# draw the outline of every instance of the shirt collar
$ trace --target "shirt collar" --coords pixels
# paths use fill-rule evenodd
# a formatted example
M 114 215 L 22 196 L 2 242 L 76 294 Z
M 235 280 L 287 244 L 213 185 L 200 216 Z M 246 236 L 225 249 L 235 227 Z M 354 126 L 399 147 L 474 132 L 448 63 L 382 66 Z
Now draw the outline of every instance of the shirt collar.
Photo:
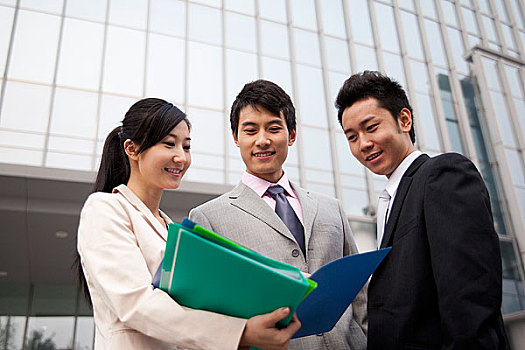
M 410 166 L 422 153 L 421 151 L 415 150 L 406 157 L 404 159 L 391 175 L 386 185 L 385 189 L 389 193 L 390 197 L 394 197 L 401 180 L 403 176 L 406 171 Z
M 242 177 L 242 183 L 251 188 L 255 192 L 262 198 L 270 186 L 280 185 L 286 192 L 290 196 L 297 199 L 298 198 L 289 181 L 285 173 L 284 172 L 282 176 L 277 183 L 272 183 L 249 173 L 245 171 Z

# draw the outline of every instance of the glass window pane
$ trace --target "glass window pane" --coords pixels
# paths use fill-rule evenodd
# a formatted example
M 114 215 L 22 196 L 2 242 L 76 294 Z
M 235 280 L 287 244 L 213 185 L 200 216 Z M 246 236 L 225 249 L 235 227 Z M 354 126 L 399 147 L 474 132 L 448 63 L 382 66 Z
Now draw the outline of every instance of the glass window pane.
M 221 16 L 222 14 L 220 10 L 204 6 L 192 4 L 188 4 L 189 18 L 189 31 L 188 35 L 190 40 L 197 40 L 212 44 L 218 45 L 222 44 L 222 20 Z M 207 25 L 203 25 L 204 22 Z
M 364 166 L 352 155 L 348 142 L 344 134 L 337 132 L 336 137 L 337 152 L 339 163 L 339 167 L 341 172 L 347 173 L 359 176 L 364 178 L 365 174 L 364 170 Z M 344 186 L 350 186 L 355 187 L 355 184 L 349 183 L 343 183 Z
M 223 86 L 222 63 L 222 49 L 216 47 L 193 42 L 189 42 L 188 96 L 189 103 L 193 105 L 202 106 L 219 109 L 223 109 Z
M 489 91 L 493 104 L 494 112 L 497 116 L 496 120 L 498 125 L 503 144 L 510 147 L 515 147 L 516 143 L 514 134 L 509 117 L 508 111 L 502 94 L 498 92 L 493 91 Z
M 324 194 L 325 195 L 331 197 L 335 197 L 335 189 L 333 185 L 328 185 L 309 182 L 307 182 L 305 188 L 311 191 Z M 308 169 L 306 172 L 309 173 Z
M 198 3 L 214 7 L 221 8 L 222 6 L 222 0 L 189 0 L 192 2 Z
M 356 67 L 357 73 L 366 70 L 377 70 L 377 63 L 375 50 L 371 48 L 359 45 L 355 45 Z
M 493 4 L 495 4 L 497 9 L 498 15 L 500 20 L 508 23 L 509 22 L 510 22 L 508 17 L 504 2 L 505 1 L 493 1 Z
M 467 61 L 463 57 L 464 53 L 464 49 L 463 40 L 460 31 L 449 27 L 447 27 L 448 34 L 454 60 L 455 66 L 457 71 L 466 75 L 469 74 L 469 70 Z
M 459 27 L 455 9 L 455 5 L 451 2 L 444 0 L 441 1 L 441 2 L 443 13 L 444 18 L 447 24 L 457 27 Z
M 284 25 L 274 23 L 262 20 L 260 21 L 261 39 L 261 48 L 262 54 L 267 55 L 273 56 L 285 59 L 289 59 L 289 47 L 287 27 Z M 280 40 L 276 40 L 277 37 Z
M 188 169 L 184 179 L 189 181 L 209 183 L 224 184 L 224 170 L 219 170 L 201 169 L 193 166 Z
M 116 27 L 108 25 L 106 50 L 104 66 L 103 90 L 107 92 L 121 93 L 138 96 L 143 96 L 143 91 L 144 69 L 145 33 L 139 31 Z
M 488 39 L 495 42 L 499 42 L 496 33 L 493 19 L 486 16 L 482 16 L 484 26 L 486 34 Z
M 367 0 L 346 0 L 349 14 L 349 22 L 352 28 L 352 35 L 354 40 L 358 42 L 364 43 L 369 45 L 373 45 L 374 41 L 372 33 L 369 10 Z
M 367 191 L 345 188 L 343 187 L 342 191 L 343 197 L 343 207 L 346 214 L 351 215 L 364 216 L 368 213 L 369 200 Z
M 67 0 L 66 5 L 66 17 L 76 17 L 89 20 L 101 22 L 105 21 L 107 4 L 107 0 L 91 0 L 88 2 L 84 0 Z
M 505 148 L 505 152 L 507 157 L 507 162 L 509 166 L 511 171 L 510 171 L 513 182 L 515 186 L 525 186 L 525 175 L 522 162 L 519 151 Z
M 486 57 L 482 57 L 482 63 L 485 74 L 486 81 L 489 88 L 494 90 L 501 91 L 501 87 L 500 87 L 498 75 L 495 61 L 487 58 Z
M 0 147 L 0 159 L 2 159 L 2 162 L 12 164 L 19 164 L 37 166 L 42 166 L 43 151 L 28 150 L 16 148 Z
M 329 116 L 329 122 L 331 122 L 335 130 L 341 130 L 341 126 L 337 118 L 337 110 L 332 102 L 335 101 L 340 89 L 343 85 L 343 84 L 349 76 L 349 74 L 344 74 L 333 72 L 328 72 L 329 88 L 329 112 L 328 110 Z
M 511 27 L 504 24 L 501 25 L 501 26 L 504 36 L 507 47 L 511 49 L 516 50 L 518 49 L 516 43 L 516 41 L 514 39 L 514 34 Z
M 346 38 L 346 29 L 344 21 L 344 14 L 342 2 L 341 0 L 324 0 L 319 2 L 321 10 L 322 19 L 323 27 L 323 32 L 326 34 L 332 35 L 344 38 Z
M 328 69 L 340 71 L 350 73 L 350 60 L 348 48 L 347 41 L 333 38 L 329 37 L 325 37 L 325 41 L 326 57 L 327 61 L 326 64 Z
M 521 77 L 518 68 L 505 64 L 504 65 L 506 75 L 509 85 L 512 96 L 520 98 L 525 98 L 525 96 L 523 93 L 523 89 L 521 81 Z
M 163 35 L 153 34 L 149 34 L 148 45 L 147 67 L 146 86 L 146 96 L 157 96 L 168 100 L 180 104 L 184 101 L 184 76 L 185 45 L 183 40 Z
M 520 278 L 518 267 L 518 261 L 514 253 L 513 244 L 510 242 L 506 242 L 500 241 L 500 246 L 502 261 L 503 283 L 503 312 L 506 314 L 518 311 L 525 308 L 525 301 L 523 287 L 523 283 Z
M 98 140 L 105 140 L 108 135 L 115 127 L 119 126 L 124 118 L 125 114 L 136 101 L 136 99 L 103 94 L 101 99 L 100 116 L 98 127 Z
M 478 0 L 478 5 L 481 11 L 481 12 L 489 14 L 493 13 L 492 12 L 490 9 L 489 0 Z
M 95 138 L 96 129 L 96 122 L 98 102 L 98 94 L 87 92 L 60 88 L 56 88 L 54 99 L 53 113 L 51 118 L 50 133 L 90 138 Z
M 467 30 L 471 33 L 475 34 L 479 36 L 479 31 L 476 20 L 475 13 L 471 10 L 461 6 L 462 10 L 463 16 Z
M 286 14 L 287 12 L 285 2 L 285 0 L 267 0 L 263 1 L 258 1 L 259 7 L 259 15 L 263 18 L 265 18 L 281 22 L 287 22 Z
M 319 69 L 297 64 L 297 77 L 299 109 L 301 123 L 306 124 L 325 127 L 327 126 L 327 119 L 325 99 L 324 95 L 322 71 Z
M 375 250 L 377 249 L 376 236 L 376 232 L 377 232 L 375 224 L 366 222 L 350 221 L 350 224 L 355 241 L 357 246 L 360 253 Z
M 415 11 L 415 9 L 414 5 L 413 0 L 398 0 L 398 5 L 403 8 L 413 11 Z
M 149 29 L 153 32 L 163 33 L 177 36 L 184 37 L 186 30 L 186 6 L 184 2 L 176 0 L 150 0 L 150 4 L 149 17 L 150 15 Z
M 316 16 L 315 9 L 315 4 L 314 0 L 291 0 L 291 9 L 292 11 L 291 15 L 292 19 L 292 23 L 294 26 L 301 27 L 313 30 L 317 30 Z
M 295 45 L 294 45 L 296 57 L 297 62 L 302 63 L 311 64 L 317 66 L 321 65 L 319 44 L 319 40 L 317 34 L 315 33 L 298 29 L 293 30 L 294 35 L 294 39 Z
M 321 183 L 325 184 L 329 184 L 331 188 L 329 191 L 333 193 L 334 189 L 333 187 L 334 181 L 333 172 L 325 170 L 315 170 L 306 168 L 305 171 L 306 182 L 309 184 L 313 184 L 314 183 L 318 185 Z M 333 196 L 336 194 L 334 193 L 331 195 L 328 191 L 325 195 Z
M 39 132 L 47 132 L 51 87 L 45 86 L 8 81 L 6 86 L 0 122 L 0 126 L 6 128 Z
M 383 53 L 384 58 L 384 62 L 386 73 L 387 75 L 395 80 L 401 84 L 406 91 L 407 88 L 405 77 L 403 64 L 400 56 L 395 54 L 388 53 L 387 51 Z
M 74 317 L 29 317 L 25 349 L 39 349 L 43 348 L 58 349 L 70 349 L 72 346 L 72 342 L 74 327 Z
M 191 147 L 193 152 L 200 152 L 213 155 L 222 156 L 224 153 L 224 117 L 223 113 L 193 108 L 191 108 L 186 112 L 192 124 L 192 136 Z M 206 164 L 200 164 L 201 168 Z
M 416 93 L 417 108 L 414 114 L 414 124 L 420 123 L 423 134 L 425 147 L 435 151 L 440 151 L 441 149 L 440 140 L 437 129 L 438 130 L 433 114 L 432 99 L 426 94 Z M 417 134 L 416 139 L 417 141 Z
M 293 100 L 293 93 L 291 75 L 291 71 L 290 62 L 277 59 L 267 58 L 269 57 L 263 57 L 262 60 L 263 71 L 262 78 L 274 82 L 287 92 Z
M 23 349 L 23 340 L 26 317 L 22 316 L 0 316 L 0 341 L 2 345 L 2 349 Z
M 94 326 L 94 322 L 92 317 L 77 317 L 75 344 L 75 350 L 89 350 L 93 349 L 94 335 L 95 328 Z
M 329 135 L 327 130 L 302 126 L 301 131 L 301 147 L 303 148 L 304 160 L 304 166 L 310 168 L 318 169 L 331 172 L 333 168 L 332 166 Z
M 57 75 L 57 84 L 84 88 L 89 89 L 98 90 L 101 73 L 101 61 L 104 36 L 104 26 L 101 24 L 66 18 L 64 24 L 59 64 Z M 82 38 L 81 42 L 78 38 Z
M 422 12 L 424 16 L 434 19 L 437 19 L 437 15 L 435 5 L 433 1 L 431 2 L 427 1 L 427 2 L 422 3 L 420 7 Z
M 77 139 L 72 137 L 66 137 L 56 136 L 50 135 L 48 143 L 48 150 L 52 151 L 56 151 L 58 153 L 77 153 L 87 155 L 89 160 L 90 160 L 94 147 L 94 140 Z M 63 164 L 66 161 L 62 161 Z
M 129 27 L 140 29 L 146 29 L 147 20 L 146 15 L 148 12 L 148 5 L 147 0 L 111 0 L 109 3 L 109 23 Z
M 424 63 L 417 61 L 413 60 L 409 60 L 413 86 L 414 86 L 416 91 L 424 93 L 428 93 L 430 87 L 429 83 L 427 67 Z
M 49 0 L 45 1 L 39 0 L 20 0 L 20 7 L 26 9 L 36 10 L 58 14 L 62 14 L 63 0 Z
M 2 77 L 5 69 L 6 60 L 10 41 L 11 32 L 14 14 L 14 9 L 12 8 L 0 6 L 0 74 Z
M 233 50 L 226 50 L 226 71 L 225 76 L 226 80 L 227 98 L 226 104 L 229 108 L 238 94 L 246 83 L 257 80 L 258 76 L 257 71 L 257 56 L 255 55 Z
M 399 53 L 399 46 L 397 33 L 397 29 L 394 18 L 393 11 L 392 7 L 375 2 L 375 6 L 376 18 L 380 19 L 377 23 L 381 45 L 382 49 L 390 50 Z
M 512 9 L 512 13 L 516 21 L 519 28 L 524 28 L 525 26 L 523 19 L 523 15 L 521 10 L 520 9 L 520 5 L 518 4 L 519 0 L 510 0 L 510 2 Z
M 43 133 L 37 134 L 21 131 L 23 132 L 8 131 L 0 130 L 0 145 L 8 147 L 19 148 L 23 148 L 41 150 L 44 148 L 45 141 L 45 137 Z M 5 162 L 4 160 L 1 161 Z
M 60 22 L 59 16 L 50 15 L 23 10 L 19 10 L 12 52 L 8 74 L 9 77 L 18 79 L 48 83 L 53 82 L 58 41 Z
M 521 132 L 523 136 L 524 140 L 525 138 L 525 101 L 520 99 L 514 98 L 513 99 L 514 103 L 519 119 Z
M 253 17 L 246 16 L 228 12 L 225 13 L 226 31 L 226 44 L 228 47 L 256 52 L 257 47 L 256 43 L 255 22 Z
M 92 170 L 92 157 L 85 155 L 69 154 L 62 152 L 54 152 L 50 151 L 47 153 L 46 160 L 43 166 L 54 168 L 68 169 L 83 170 L 87 171 Z
M 427 35 L 429 43 L 433 43 L 429 46 L 432 58 L 434 64 L 437 64 L 443 66 L 447 66 L 447 63 L 442 40 L 439 24 L 435 22 L 428 20 L 424 20 Z
M 415 15 L 401 10 L 401 18 L 404 36 L 408 55 L 422 60 L 424 59 L 424 54 L 423 49 L 421 43 L 421 38 L 418 24 L 417 19 Z
M 252 15 L 256 14 L 255 13 L 255 5 L 253 0 L 225 0 L 224 5 L 225 9 L 232 10 Z

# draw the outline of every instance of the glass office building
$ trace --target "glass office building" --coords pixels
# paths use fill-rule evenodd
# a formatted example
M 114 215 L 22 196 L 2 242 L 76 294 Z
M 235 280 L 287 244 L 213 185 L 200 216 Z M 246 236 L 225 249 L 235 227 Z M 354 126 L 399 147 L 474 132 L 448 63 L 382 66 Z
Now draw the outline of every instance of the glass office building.
M 415 112 L 417 148 L 431 155 L 452 151 L 467 155 L 481 171 L 490 192 L 495 225 L 499 234 L 503 269 L 503 314 L 514 348 L 525 348 L 525 302 L 523 261 L 525 257 L 525 3 L 519 0 L 311 0 L 0 0 L 0 223 L 0 349 L 32 349 L 39 345 L 52 349 L 91 349 L 94 331 L 91 312 L 78 291 L 70 268 L 75 250 L 77 218 L 94 178 L 106 134 L 116 126 L 132 103 L 146 96 L 164 98 L 181 107 L 192 121 L 192 165 L 179 190 L 168 192 L 163 208 L 173 219 L 183 218 L 191 207 L 228 190 L 240 180 L 244 167 L 229 128 L 229 107 L 244 83 L 260 78 L 275 81 L 291 95 L 297 109 L 298 140 L 292 148 L 284 168 L 290 178 L 305 188 L 337 197 L 344 205 L 361 251 L 375 249 L 375 211 L 378 195 L 387 180 L 368 172 L 352 157 L 336 117 L 333 101 L 344 80 L 353 73 L 365 70 L 383 70 L 406 88 Z

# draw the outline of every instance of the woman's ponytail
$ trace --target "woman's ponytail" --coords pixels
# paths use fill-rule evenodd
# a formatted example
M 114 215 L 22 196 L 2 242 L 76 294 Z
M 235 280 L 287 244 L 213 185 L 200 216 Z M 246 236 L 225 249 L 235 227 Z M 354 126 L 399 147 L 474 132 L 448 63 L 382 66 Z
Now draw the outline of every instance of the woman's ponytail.
M 103 150 L 100 167 L 94 185 L 93 192 L 103 192 L 112 193 L 113 188 L 121 184 L 126 184 L 129 179 L 130 171 L 129 161 L 123 147 L 123 143 L 126 138 L 122 131 L 122 127 L 120 126 L 112 130 L 106 139 Z

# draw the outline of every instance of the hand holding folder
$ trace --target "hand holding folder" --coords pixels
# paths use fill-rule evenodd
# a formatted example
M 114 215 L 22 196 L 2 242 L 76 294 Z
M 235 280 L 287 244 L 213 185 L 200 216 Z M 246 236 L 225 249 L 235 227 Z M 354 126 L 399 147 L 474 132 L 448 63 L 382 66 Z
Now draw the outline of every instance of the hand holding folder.
M 159 269 L 160 277 L 159 288 L 167 292 L 180 304 L 191 308 L 211 311 L 237 317 L 246 318 L 268 313 L 285 306 L 290 308 L 290 314 L 278 323 L 278 326 L 287 326 L 296 310 L 302 328 L 293 336 L 296 338 L 330 331 L 339 319 L 391 248 L 360 254 L 351 255 L 334 261 L 322 267 L 308 279 L 296 267 L 268 258 L 242 246 L 184 218 L 182 225 L 176 223 L 170 224 L 164 259 Z
M 162 266 L 159 288 L 167 292 L 180 304 L 188 307 L 216 312 L 236 317 L 247 318 L 271 312 L 281 307 L 290 307 L 290 314 L 279 323 L 285 327 L 290 321 L 299 303 L 316 287 L 316 283 L 305 278 L 298 268 L 263 256 L 185 219 L 181 225 L 174 223 L 169 225 L 167 244 Z

